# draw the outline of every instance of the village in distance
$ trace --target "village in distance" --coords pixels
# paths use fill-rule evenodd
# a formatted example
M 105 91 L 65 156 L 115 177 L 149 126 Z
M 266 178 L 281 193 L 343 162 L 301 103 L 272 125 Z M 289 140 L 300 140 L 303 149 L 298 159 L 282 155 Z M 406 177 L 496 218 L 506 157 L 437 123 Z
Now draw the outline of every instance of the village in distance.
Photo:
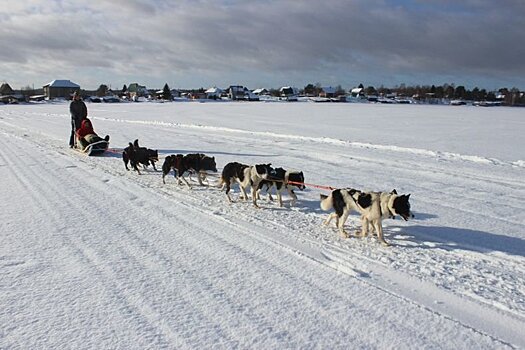
M 441 86 L 427 85 L 408 86 L 404 84 L 391 88 L 366 86 L 362 84 L 345 90 L 342 86 L 323 86 L 319 83 L 307 85 L 303 88 L 288 86 L 277 88 L 260 88 L 252 90 L 242 85 L 234 85 L 224 88 L 217 87 L 194 89 L 171 89 L 166 82 L 162 89 L 150 89 L 138 83 L 123 85 L 122 89 L 112 89 L 102 83 L 97 90 L 82 89 L 81 86 L 69 80 L 54 80 L 40 88 L 28 87 L 15 90 L 5 81 L 0 86 L 0 103 L 8 104 L 25 103 L 44 103 L 49 101 L 70 100 L 74 92 L 79 92 L 85 101 L 97 103 L 142 102 L 153 101 L 158 102 L 181 101 L 255 101 L 276 102 L 280 101 L 289 102 L 303 101 L 312 102 L 343 102 L 366 103 L 468 105 L 491 107 L 496 106 L 525 106 L 525 92 L 515 88 L 501 88 L 496 91 L 488 91 L 476 87 L 471 90 L 452 84 L 445 84 Z

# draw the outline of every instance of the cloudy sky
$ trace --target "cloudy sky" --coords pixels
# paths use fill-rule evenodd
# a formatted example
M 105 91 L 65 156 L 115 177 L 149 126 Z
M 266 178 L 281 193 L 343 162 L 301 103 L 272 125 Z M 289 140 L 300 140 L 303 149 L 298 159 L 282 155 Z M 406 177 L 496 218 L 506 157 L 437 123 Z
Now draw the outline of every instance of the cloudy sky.
M 525 0 L 519 0 L 250 0 L 89 0 L 3 0 L 0 9 L 0 82 L 7 82 L 15 89 L 27 86 L 39 87 L 55 79 L 69 79 L 88 89 L 94 89 L 104 83 L 116 89 L 134 81 L 152 88 L 162 87 L 166 83 L 173 88 L 192 88 L 241 84 L 253 89 L 260 87 L 275 88 L 286 85 L 302 87 L 309 83 L 350 88 L 362 83 L 366 86 L 395 86 L 401 84 L 439 85 L 446 83 L 491 89 L 515 86 L 525 91 Z

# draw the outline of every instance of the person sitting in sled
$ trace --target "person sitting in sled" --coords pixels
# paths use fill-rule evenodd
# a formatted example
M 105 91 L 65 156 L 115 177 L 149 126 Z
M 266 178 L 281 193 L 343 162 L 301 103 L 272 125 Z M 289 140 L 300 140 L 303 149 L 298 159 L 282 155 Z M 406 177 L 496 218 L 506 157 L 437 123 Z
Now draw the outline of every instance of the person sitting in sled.
M 81 127 L 76 131 L 77 141 L 83 151 L 88 145 L 96 142 L 103 141 L 109 142 L 109 135 L 106 135 L 105 138 L 102 138 L 97 135 L 94 130 L 91 121 L 87 118 L 82 120 Z

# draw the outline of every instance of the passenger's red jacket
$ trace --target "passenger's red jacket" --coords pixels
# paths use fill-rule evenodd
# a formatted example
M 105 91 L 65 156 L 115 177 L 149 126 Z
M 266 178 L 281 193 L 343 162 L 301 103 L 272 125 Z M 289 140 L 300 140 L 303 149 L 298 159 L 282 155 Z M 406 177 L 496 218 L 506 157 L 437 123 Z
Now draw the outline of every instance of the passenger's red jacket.
M 92 125 L 89 119 L 84 119 L 81 124 L 81 126 L 76 132 L 78 137 L 81 138 L 85 137 L 87 135 L 92 134 L 96 134 L 93 129 Z

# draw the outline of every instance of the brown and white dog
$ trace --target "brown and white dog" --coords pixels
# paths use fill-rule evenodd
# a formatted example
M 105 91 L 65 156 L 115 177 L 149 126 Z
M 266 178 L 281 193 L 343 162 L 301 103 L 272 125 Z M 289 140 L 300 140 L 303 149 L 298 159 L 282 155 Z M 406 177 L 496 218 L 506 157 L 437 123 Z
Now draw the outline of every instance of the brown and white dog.
M 226 195 L 229 202 L 233 201 L 229 193 L 233 182 L 238 182 L 242 193 L 241 198 L 247 201 L 247 188 L 251 186 L 251 193 L 253 205 L 258 208 L 257 201 L 257 190 L 261 181 L 267 178 L 272 169 L 270 164 L 258 164 L 250 166 L 236 162 L 230 162 L 224 167 L 221 175 L 220 186 L 227 188 L 226 189 Z
M 354 189 L 335 189 L 329 196 L 321 195 L 321 209 L 327 211 L 333 208 L 335 212 L 330 214 L 323 224 L 328 225 L 334 217 L 336 220 L 336 224 L 342 237 L 346 238 L 350 236 L 344 229 L 344 225 L 351 211 L 355 211 L 361 214 L 361 220 L 362 228 L 360 236 L 368 236 L 369 225 L 372 225 L 372 230 L 376 232 L 379 240 L 383 245 L 389 245 L 384 239 L 382 225 L 382 220 L 388 218 L 393 218 L 397 215 L 401 216 L 405 221 L 414 217 L 410 210 L 410 205 L 409 200 L 410 194 L 406 195 L 398 195 L 396 190 L 389 192 L 364 192 Z

